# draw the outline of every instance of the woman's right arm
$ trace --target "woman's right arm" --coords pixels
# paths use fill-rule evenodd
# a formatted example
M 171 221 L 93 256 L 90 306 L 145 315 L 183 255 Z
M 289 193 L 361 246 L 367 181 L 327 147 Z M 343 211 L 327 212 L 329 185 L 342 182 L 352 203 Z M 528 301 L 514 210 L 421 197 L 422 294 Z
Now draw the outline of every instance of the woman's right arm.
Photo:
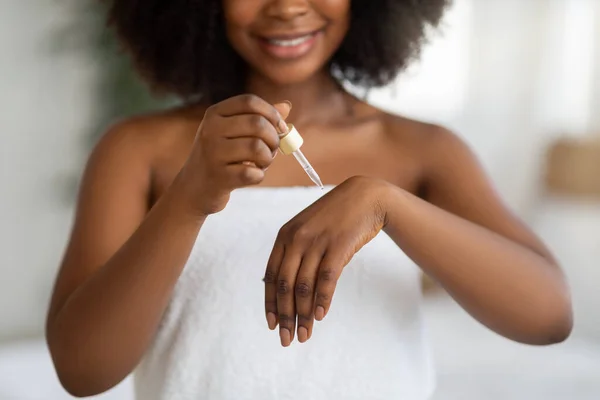
M 47 320 L 46 333 L 48 345 L 61 383 L 72 395 L 85 396 L 101 393 L 116 385 L 132 372 L 152 340 L 170 297 L 206 216 L 223 208 L 232 189 L 260 182 L 264 176 L 263 168 L 269 165 L 279 141 L 274 127 L 281 119 L 280 114 L 271 106 L 254 98 L 239 96 L 210 108 L 201 125 L 190 157 L 169 188 L 148 212 L 151 170 L 151 157 L 143 150 L 147 141 L 139 130 L 127 124 L 114 128 L 97 145 L 88 162 L 81 186 L 74 227 L 55 286 Z M 256 166 L 243 165 L 242 161 L 253 161 Z
M 148 212 L 150 181 L 149 160 L 142 156 L 135 132 L 126 125 L 110 131 L 98 144 L 91 156 L 82 181 L 73 232 L 57 279 L 47 320 L 47 340 L 58 375 L 64 387 L 73 395 L 84 396 L 100 393 L 117 384 L 133 370 L 151 340 L 204 219 L 195 214 L 179 176 L 158 203 Z

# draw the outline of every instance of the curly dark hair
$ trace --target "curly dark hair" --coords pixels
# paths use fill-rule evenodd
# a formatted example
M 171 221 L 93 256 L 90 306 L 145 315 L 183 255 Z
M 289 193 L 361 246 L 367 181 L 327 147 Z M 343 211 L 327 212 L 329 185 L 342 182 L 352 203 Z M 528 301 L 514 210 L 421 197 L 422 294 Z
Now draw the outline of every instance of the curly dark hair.
M 108 21 L 110 26 L 114 27 L 121 42 L 132 56 L 135 65 L 154 90 L 178 95 L 185 99 L 200 99 L 212 103 L 243 92 L 247 67 L 245 61 L 233 50 L 226 37 L 221 0 L 103 0 L 108 2 Z M 357 86 L 366 88 L 382 86 L 388 83 L 414 59 L 419 55 L 428 27 L 436 27 L 451 0 L 351 0 L 350 28 L 343 42 L 328 64 L 331 74 L 340 80 L 346 80 Z

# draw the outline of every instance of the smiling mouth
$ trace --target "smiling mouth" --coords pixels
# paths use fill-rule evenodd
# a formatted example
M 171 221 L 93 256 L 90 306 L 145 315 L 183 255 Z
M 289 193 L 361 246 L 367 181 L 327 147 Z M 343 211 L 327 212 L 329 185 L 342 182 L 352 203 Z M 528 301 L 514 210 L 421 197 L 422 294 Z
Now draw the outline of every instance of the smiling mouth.
M 326 29 L 324 28 L 307 33 L 289 34 L 275 34 L 267 36 L 258 37 L 258 40 L 264 52 L 268 55 L 276 59 L 287 60 L 296 59 L 309 53 L 316 44 L 318 39 L 324 31 Z
M 267 43 L 271 45 L 285 47 L 291 47 L 298 46 L 309 41 L 310 40 L 315 37 L 315 35 L 320 31 L 316 31 L 311 33 L 300 36 L 293 38 L 263 38 Z
M 291 47 L 300 45 L 312 39 L 319 34 L 325 31 L 325 26 L 321 28 L 312 30 L 298 33 L 290 33 L 286 34 L 284 33 L 261 36 L 258 37 L 267 44 L 274 45 L 274 46 Z

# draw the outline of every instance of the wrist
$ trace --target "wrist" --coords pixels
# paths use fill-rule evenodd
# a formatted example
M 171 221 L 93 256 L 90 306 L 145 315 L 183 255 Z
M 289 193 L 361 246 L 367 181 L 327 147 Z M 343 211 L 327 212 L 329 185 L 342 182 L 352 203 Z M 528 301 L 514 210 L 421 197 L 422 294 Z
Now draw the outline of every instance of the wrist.
M 178 202 L 182 208 L 182 211 L 195 218 L 205 218 L 212 214 L 204 204 L 208 202 L 204 198 L 206 194 L 200 187 L 201 185 L 186 174 L 186 172 L 182 169 L 173 181 L 169 189 L 169 191 L 174 198 L 178 199 Z
M 397 186 L 386 181 L 380 181 L 376 184 L 378 185 L 377 194 L 378 201 L 383 217 L 383 230 L 391 223 L 398 218 L 398 213 L 406 209 L 407 205 L 408 192 Z

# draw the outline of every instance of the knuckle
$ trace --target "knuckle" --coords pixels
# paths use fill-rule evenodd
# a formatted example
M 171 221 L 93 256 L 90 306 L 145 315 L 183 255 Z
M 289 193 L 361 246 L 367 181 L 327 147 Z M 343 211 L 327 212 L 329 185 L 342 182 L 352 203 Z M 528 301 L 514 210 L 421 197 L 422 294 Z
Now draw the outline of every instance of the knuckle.
M 302 281 L 298 283 L 297 283 L 295 287 L 295 292 L 298 297 L 303 298 L 308 298 L 312 296 L 313 291 L 311 286 L 306 282 Z
M 247 166 L 244 168 L 240 171 L 240 179 L 244 182 L 249 181 L 252 177 L 252 171 L 250 167 Z
M 269 284 L 273 284 L 276 282 L 277 278 L 276 274 L 272 271 L 267 271 L 263 279 L 264 283 Z
M 261 137 L 271 150 L 275 150 L 279 148 L 280 143 L 280 139 L 276 129 L 268 120 L 265 127 L 261 132 Z
M 262 169 L 265 169 L 271 166 L 273 160 L 266 155 L 261 155 L 257 160 L 257 164 L 259 164 Z
M 292 327 L 295 325 L 296 319 L 290 315 L 285 313 L 280 313 L 278 316 L 280 326 L 283 327 L 287 328 Z
M 285 241 L 287 238 L 288 234 L 291 229 L 290 223 L 289 222 L 285 224 L 279 229 L 279 231 L 277 237 L 279 241 Z
M 260 139 L 255 139 L 257 138 L 250 140 L 250 149 L 253 154 L 260 154 L 262 151 L 262 143 Z
M 247 166 L 243 168 L 242 168 L 239 174 L 239 178 L 241 182 L 245 184 L 249 184 L 253 183 L 257 180 L 256 175 L 256 173 L 251 166 Z
M 319 279 L 326 282 L 331 282 L 335 281 L 336 277 L 335 270 L 332 268 L 327 267 L 322 269 L 319 274 Z
M 304 226 L 300 226 L 294 230 L 292 237 L 293 241 L 296 242 L 304 243 L 310 240 L 313 235 L 312 231 L 308 228 Z
M 262 147 L 260 151 L 256 156 L 256 163 L 260 165 L 261 168 L 266 168 L 270 166 L 273 162 L 273 158 L 270 152 L 263 147 Z
M 257 96 L 252 94 L 248 94 L 244 96 L 244 100 L 243 100 L 248 107 L 253 108 L 251 109 L 257 108 L 260 103 L 260 98 Z
M 277 283 L 277 293 L 280 295 L 284 296 L 289 294 L 290 292 L 290 285 L 288 281 L 284 279 L 280 279 Z
M 329 303 L 331 299 L 331 297 L 328 293 L 324 292 L 318 292 L 316 296 L 317 303 L 323 304 L 325 303 Z
M 265 120 L 263 116 L 259 115 L 252 115 L 251 118 L 250 122 L 252 126 L 255 130 L 260 131 L 264 128 L 265 124 Z
M 299 325 L 304 326 L 308 326 L 313 320 L 314 319 L 312 315 L 305 315 L 299 314 L 297 318 L 298 322 Z

